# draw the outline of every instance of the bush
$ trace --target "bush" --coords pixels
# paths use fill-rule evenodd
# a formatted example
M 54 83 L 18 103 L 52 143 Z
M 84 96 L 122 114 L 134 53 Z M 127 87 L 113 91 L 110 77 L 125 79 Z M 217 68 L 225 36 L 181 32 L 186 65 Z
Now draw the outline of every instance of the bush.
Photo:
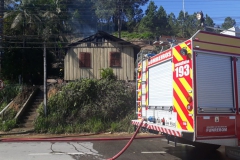
M 110 130 L 115 131 L 119 130 L 118 127 L 121 128 L 122 131 L 128 131 L 128 127 L 124 129 L 124 127 L 119 127 L 123 124 L 120 123 L 129 116 L 128 115 L 133 113 L 135 109 L 135 90 L 131 89 L 126 82 L 106 79 L 97 80 L 95 79 L 82 79 L 75 82 L 69 83 L 61 89 L 62 90 L 48 99 L 48 103 L 47 110 L 48 114 L 47 118 L 45 118 L 43 106 L 42 105 L 38 111 L 39 115 L 35 123 L 35 130 L 38 132 L 55 132 L 53 133 L 66 132 L 93 132 L 95 133 Z M 128 118 L 128 125 L 130 121 Z
M 101 78 L 105 79 L 114 80 L 116 79 L 116 77 L 113 72 L 113 69 L 111 68 L 107 68 L 105 69 L 101 69 Z
M 4 131 L 8 131 L 15 127 L 16 125 L 16 120 L 14 119 L 10 119 L 12 120 L 1 121 L 0 129 Z

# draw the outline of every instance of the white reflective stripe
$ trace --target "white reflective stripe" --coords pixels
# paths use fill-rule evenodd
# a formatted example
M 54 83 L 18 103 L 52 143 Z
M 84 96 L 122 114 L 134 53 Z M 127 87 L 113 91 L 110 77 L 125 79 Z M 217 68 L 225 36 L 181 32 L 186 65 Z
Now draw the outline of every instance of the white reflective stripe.
M 145 60 L 141 63 L 143 63 L 143 72 L 146 71 L 146 60 Z
M 146 73 L 142 73 L 142 81 L 145 82 L 146 80 Z
M 155 154 L 153 153 L 158 154 L 162 154 L 167 152 L 161 151 L 155 151 L 153 152 L 142 152 L 140 153 L 147 154 Z
M 234 106 L 233 94 L 232 65 L 231 57 L 229 56 L 216 55 L 208 53 L 197 53 L 196 62 L 196 72 L 197 76 L 196 78 L 197 86 L 198 106 L 200 107 L 229 108 L 233 108 Z
M 229 116 L 229 119 L 235 119 L 235 116 Z
M 203 116 L 203 119 L 210 119 L 210 116 Z
M 145 117 L 146 115 L 146 107 L 142 107 L 142 117 Z

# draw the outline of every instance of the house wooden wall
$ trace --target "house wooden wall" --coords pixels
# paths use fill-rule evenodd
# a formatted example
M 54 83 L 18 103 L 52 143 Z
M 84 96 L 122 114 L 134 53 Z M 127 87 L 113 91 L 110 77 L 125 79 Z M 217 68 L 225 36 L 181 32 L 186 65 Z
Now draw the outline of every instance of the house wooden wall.
M 67 53 L 64 60 L 64 79 L 67 80 L 74 80 L 84 78 L 95 78 L 99 79 L 101 78 L 100 73 L 100 69 L 105 68 L 112 68 L 115 74 L 119 80 L 134 80 L 134 48 L 131 46 L 123 46 L 115 42 L 105 40 L 102 44 L 97 46 L 96 43 L 84 43 L 74 46 L 73 47 L 68 49 Z M 91 53 L 91 67 L 89 68 L 80 68 L 79 65 L 79 53 L 81 52 L 87 52 Z M 121 67 L 110 67 L 110 52 L 121 52 Z

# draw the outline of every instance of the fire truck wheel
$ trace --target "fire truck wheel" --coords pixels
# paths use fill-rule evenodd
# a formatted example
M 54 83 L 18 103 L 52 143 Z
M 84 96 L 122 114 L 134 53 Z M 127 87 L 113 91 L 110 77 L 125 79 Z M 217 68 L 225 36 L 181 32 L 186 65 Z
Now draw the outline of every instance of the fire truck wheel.
M 147 132 L 154 134 L 159 134 L 159 131 L 149 129 L 149 131 Z
M 202 150 L 206 150 L 204 151 L 209 150 L 207 151 L 218 150 L 216 149 L 220 148 L 221 145 L 209 144 L 203 143 L 199 143 L 195 142 L 193 145 L 198 149 Z
M 149 131 L 148 130 L 146 127 L 142 127 L 141 130 L 141 132 L 145 133 Z

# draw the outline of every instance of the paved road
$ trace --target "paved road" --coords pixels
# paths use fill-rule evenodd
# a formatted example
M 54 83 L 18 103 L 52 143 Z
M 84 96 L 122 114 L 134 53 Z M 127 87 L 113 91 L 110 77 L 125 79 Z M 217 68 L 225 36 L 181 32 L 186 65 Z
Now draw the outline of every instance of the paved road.
M 119 141 L 111 141 L 73 142 L 0 142 L 0 160 L 65 160 L 103 160 L 112 157 L 116 154 L 125 146 L 128 141 L 126 140 Z M 154 138 L 150 139 L 138 139 L 134 140 L 130 147 L 116 160 L 230 160 L 225 156 L 224 151 L 224 147 L 219 148 L 217 151 L 211 152 L 201 152 L 191 146 L 178 144 L 178 146 L 174 148 L 173 143 L 167 144 L 166 140 L 161 138 Z

